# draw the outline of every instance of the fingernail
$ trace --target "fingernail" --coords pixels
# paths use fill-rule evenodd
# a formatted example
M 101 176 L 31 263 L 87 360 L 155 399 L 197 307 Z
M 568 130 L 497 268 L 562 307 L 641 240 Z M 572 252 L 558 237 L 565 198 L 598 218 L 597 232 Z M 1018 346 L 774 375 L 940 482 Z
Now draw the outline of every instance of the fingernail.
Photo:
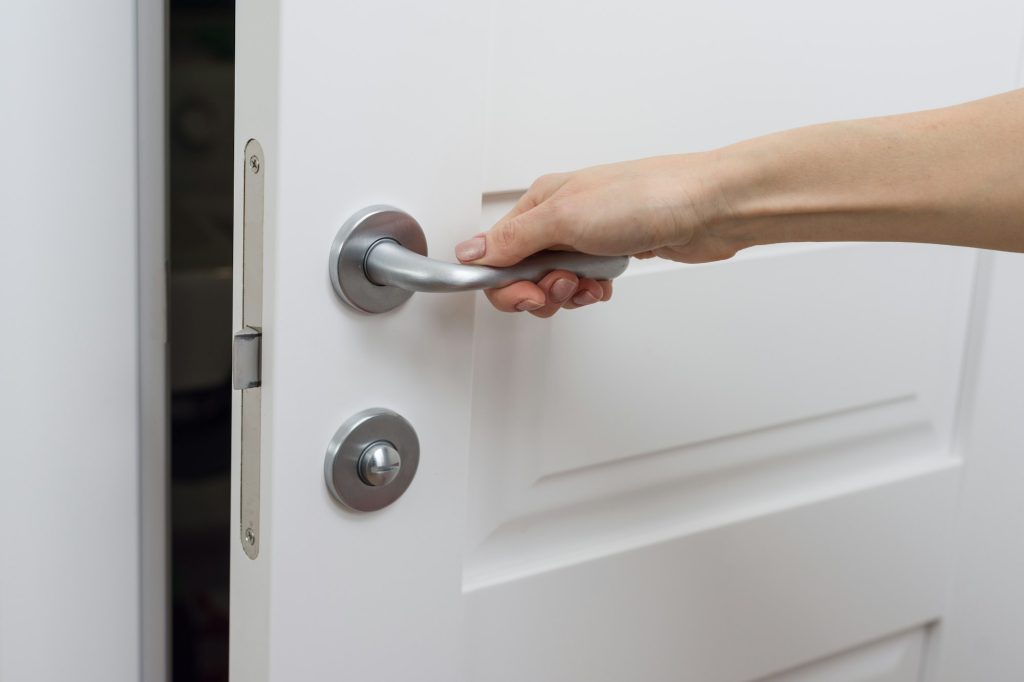
M 573 303 L 579 306 L 585 306 L 597 302 L 598 300 L 593 294 L 585 290 L 576 295 L 573 299 Z
M 484 236 L 478 236 L 462 242 L 455 247 L 455 251 L 457 258 L 461 261 L 471 261 L 479 259 L 484 255 L 486 247 L 486 242 Z
M 551 287 L 550 291 L 554 302 L 561 303 L 567 300 L 576 290 L 576 285 L 571 281 L 562 277 L 556 281 Z
M 515 306 L 516 310 L 521 311 L 532 311 L 541 308 L 544 304 L 533 300 L 527 299 L 520 302 Z

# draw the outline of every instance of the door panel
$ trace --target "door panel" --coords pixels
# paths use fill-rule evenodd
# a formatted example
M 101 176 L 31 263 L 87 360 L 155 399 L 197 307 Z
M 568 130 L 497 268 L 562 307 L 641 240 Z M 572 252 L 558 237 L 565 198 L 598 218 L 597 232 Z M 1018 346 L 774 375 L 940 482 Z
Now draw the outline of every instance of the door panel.
M 910 401 L 909 418 L 926 423 L 943 442 L 948 436 L 956 390 L 974 253 L 923 247 L 865 246 L 816 249 L 738 262 L 629 272 L 616 282 L 616 303 L 571 320 L 567 314 L 543 323 L 524 316 L 503 316 L 481 306 L 477 311 L 474 406 L 478 419 L 494 421 L 484 439 L 496 459 L 531 442 L 528 457 L 540 477 L 550 477 L 585 468 L 799 422 Z
M 618 281 L 615 303 L 573 320 L 565 315 L 546 321 L 495 313 L 480 305 L 476 318 L 474 391 L 467 584 L 475 584 L 501 560 L 495 546 L 514 536 L 514 562 L 523 564 L 532 537 L 542 544 L 554 525 L 586 508 L 632 510 L 629 524 L 577 524 L 569 539 L 547 539 L 551 553 L 572 555 L 591 541 L 600 545 L 617 536 L 634 537 L 641 509 L 654 495 L 663 497 L 682 523 L 697 524 L 760 500 L 785 500 L 815 485 L 823 486 L 948 453 L 974 254 L 926 247 L 866 245 L 802 250 L 686 269 L 639 269 Z M 664 523 L 664 509 L 644 523 Z
M 939 617 L 946 577 L 946 543 L 958 479 L 956 462 L 947 460 L 915 466 L 831 488 L 823 487 L 786 505 L 747 509 L 732 519 L 718 518 L 700 528 L 667 522 L 627 542 L 586 548 L 575 556 L 528 573 L 509 571 L 467 591 L 470 679 L 497 682 L 520 680 L 617 680 L 731 682 L 751 680 Z M 613 515 L 600 509 L 585 520 L 595 523 L 630 524 L 630 514 Z M 654 505 L 670 515 L 672 510 L 663 496 Z M 540 532 L 558 534 L 544 524 Z M 571 543 L 571 531 L 560 535 Z
M 960 461 L 949 453 L 975 253 L 909 245 L 853 245 L 762 250 L 730 262 L 700 266 L 635 268 L 616 283 L 615 303 L 580 315 L 543 320 L 494 313 L 481 302 L 476 311 L 468 531 L 463 580 L 471 645 L 471 680 L 620 680 L 643 659 L 641 679 L 748 680 L 938 616 L 947 569 L 943 545 Z M 812 584 L 815 597 L 806 610 L 794 605 Z
M 480 302 L 476 309 L 468 532 L 463 576 L 473 679 L 623 679 L 632 668 L 637 679 L 746 680 L 933 617 L 941 611 L 940 581 L 913 596 L 902 588 L 919 574 L 946 575 L 941 533 L 959 460 L 949 455 L 975 258 L 970 252 L 916 246 L 853 245 L 760 249 L 726 263 L 686 267 L 639 264 L 616 283 L 615 304 L 547 321 L 499 315 Z M 992 16 L 1018 17 L 1019 7 L 992 2 L 980 12 L 965 3 L 870 3 L 845 6 L 795 1 L 781 3 L 620 3 L 538 2 L 493 4 L 487 92 L 482 230 L 503 214 L 532 179 L 543 172 L 651 154 L 708 148 L 771 130 L 819 121 L 926 107 L 1007 87 L 1014 67 L 1019 27 L 997 25 Z M 740 528 L 750 533 L 735 546 L 778 547 L 795 561 L 780 572 L 799 585 L 815 584 L 818 611 L 804 612 L 781 601 L 743 600 L 727 609 L 731 592 L 760 584 L 764 561 L 751 557 L 729 564 L 727 588 L 692 579 L 715 553 L 699 539 L 740 537 Z M 842 522 L 845 505 L 886 491 L 888 515 Z M 841 616 L 857 601 L 888 604 L 855 623 Z M 857 557 L 875 556 L 876 580 L 858 575 Z M 789 544 L 775 538 L 766 520 L 780 514 Z M 695 608 L 687 586 L 706 588 L 710 600 Z M 770 657 L 729 657 L 730 650 L 757 651 L 763 645 Z M 711 605 L 729 626 L 707 628 Z M 834 522 L 802 536 L 806 520 Z M 908 554 L 885 549 L 898 536 Z M 969 63 L 951 45 L 971 46 Z M 651 666 L 636 676 L 636 658 Z

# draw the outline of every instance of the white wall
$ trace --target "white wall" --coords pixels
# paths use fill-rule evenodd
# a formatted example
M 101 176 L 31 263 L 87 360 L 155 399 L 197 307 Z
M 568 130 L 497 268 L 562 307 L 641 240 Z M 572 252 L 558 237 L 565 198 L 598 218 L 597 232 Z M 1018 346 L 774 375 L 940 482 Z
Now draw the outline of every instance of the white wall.
M 33 0 L 0 5 L 0 256 L 0 680 L 42 682 L 72 680 L 114 682 L 139 679 L 142 612 L 140 582 L 140 392 L 139 219 L 136 24 L 136 0 Z

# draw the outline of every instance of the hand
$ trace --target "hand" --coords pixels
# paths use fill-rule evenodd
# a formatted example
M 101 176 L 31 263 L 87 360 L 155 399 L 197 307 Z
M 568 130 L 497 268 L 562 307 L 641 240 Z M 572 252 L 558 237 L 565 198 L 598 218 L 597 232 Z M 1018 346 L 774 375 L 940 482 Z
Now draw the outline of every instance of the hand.
M 488 231 L 459 244 L 455 251 L 460 262 L 505 267 L 543 249 L 574 250 L 595 255 L 624 255 L 646 258 L 657 256 L 690 264 L 730 258 L 738 249 L 727 240 L 713 234 L 710 229 L 727 204 L 711 181 L 715 163 L 711 153 L 657 157 L 589 168 L 574 172 L 546 175 L 536 180 L 512 209 Z M 612 282 L 580 278 L 566 271 L 553 271 L 537 283 L 523 281 L 485 293 L 496 309 L 507 312 L 528 311 L 539 317 L 549 317 L 562 308 L 571 309 L 611 299 Z

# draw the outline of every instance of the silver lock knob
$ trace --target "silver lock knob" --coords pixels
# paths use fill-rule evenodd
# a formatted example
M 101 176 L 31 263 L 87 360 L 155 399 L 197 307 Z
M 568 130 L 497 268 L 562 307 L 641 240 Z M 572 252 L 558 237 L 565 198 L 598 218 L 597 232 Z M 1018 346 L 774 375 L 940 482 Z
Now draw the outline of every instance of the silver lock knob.
M 361 454 L 357 464 L 358 474 L 361 480 L 369 486 L 383 486 L 392 482 L 399 474 L 401 467 L 401 455 L 390 442 L 380 441 L 370 445 Z

